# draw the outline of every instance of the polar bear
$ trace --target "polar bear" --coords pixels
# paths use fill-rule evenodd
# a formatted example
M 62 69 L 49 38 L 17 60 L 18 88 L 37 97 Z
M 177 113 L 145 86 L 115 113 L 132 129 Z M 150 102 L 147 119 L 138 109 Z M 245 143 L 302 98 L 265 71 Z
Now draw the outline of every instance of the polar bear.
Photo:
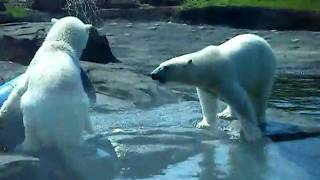
M 220 45 L 216 46 L 212 45 L 196 52 L 173 58 L 162 63 L 151 73 L 152 79 L 162 82 L 178 82 L 194 86 L 196 87 L 202 110 L 203 118 L 196 126 L 198 128 L 204 128 L 215 124 L 217 116 L 226 119 L 231 119 L 235 113 L 240 120 L 242 127 L 242 131 L 246 140 L 255 140 L 261 137 L 262 133 L 260 127 L 265 121 L 265 116 L 266 104 L 272 88 L 274 75 L 276 68 L 276 60 L 271 46 L 262 38 L 256 35 L 250 34 L 243 34 L 235 37 Z M 217 114 L 217 97 L 226 102 L 229 106 L 222 112 Z
M 81 142 L 81 135 L 83 130 L 92 131 L 89 115 L 89 100 L 82 85 L 79 59 L 87 43 L 90 30 L 92 26 L 89 24 L 85 24 L 75 17 L 65 17 L 59 20 L 57 19 L 52 19 L 53 26 L 49 31 L 42 45 L 37 51 L 28 68 L 13 91 L 0 109 L 0 117 L 4 116 L 15 102 L 21 97 L 20 106 L 23 116 L 23 122 L 25 129 L 25 139 L 22 145 L 23 150 L 27 152 L 36 152 L 42 148 L 48 148 L 55 147 L 59 149 L 77 147 Z

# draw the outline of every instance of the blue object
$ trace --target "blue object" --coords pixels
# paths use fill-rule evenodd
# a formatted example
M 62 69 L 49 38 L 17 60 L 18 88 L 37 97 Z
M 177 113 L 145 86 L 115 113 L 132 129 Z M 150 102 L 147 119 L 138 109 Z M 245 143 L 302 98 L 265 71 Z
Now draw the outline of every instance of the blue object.
M 0 107 L 2 106 L 5 101 L 6 101 L 10 94 L 13 90 L 15 86 L 16 86 L 18 81 L 22 76 L 23 75 L 21 75 L 1 85 L 0 86 Z

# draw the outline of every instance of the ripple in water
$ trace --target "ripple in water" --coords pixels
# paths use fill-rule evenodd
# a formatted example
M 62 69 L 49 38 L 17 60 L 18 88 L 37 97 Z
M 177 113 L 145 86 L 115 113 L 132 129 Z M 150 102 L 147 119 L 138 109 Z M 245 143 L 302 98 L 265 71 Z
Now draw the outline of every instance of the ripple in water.
M 273 88 L 273 92 L 268 104 L 272 107 L 282 109 L 288 111 L 293 111 L 307 116 L 313 119 L 320 121 L 320 75 L 314 75 L 298 74 L 290 75 L 279 75 L 276 80 Z

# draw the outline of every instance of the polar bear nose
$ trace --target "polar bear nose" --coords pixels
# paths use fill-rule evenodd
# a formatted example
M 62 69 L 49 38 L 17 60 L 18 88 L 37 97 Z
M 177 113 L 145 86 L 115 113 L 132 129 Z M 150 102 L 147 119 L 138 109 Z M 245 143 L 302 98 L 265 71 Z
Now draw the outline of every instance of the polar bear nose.
M 157 80 L 157 75 L 155 73 L 151 73 L 150 75 L 153 80 Z

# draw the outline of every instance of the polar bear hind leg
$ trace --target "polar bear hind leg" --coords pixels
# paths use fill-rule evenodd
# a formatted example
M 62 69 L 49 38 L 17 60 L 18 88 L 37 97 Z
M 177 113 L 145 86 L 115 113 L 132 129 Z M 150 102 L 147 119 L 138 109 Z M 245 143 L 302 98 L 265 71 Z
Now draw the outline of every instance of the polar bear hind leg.
M 203 115 L 203 119 L 199 122 L 197 123 L 196 127 L 199 128 L 207 128 L 215 124 L 216 120 L 217 106 L 217 97 L 213 94 L 207 91 L 200 88 L 197 88 L 197 92 L 201 106 L 202 111 Z
M 217 92 L 221 93 L 218 95 L 223 99 L 232 107 L 239 117 L 240 122 L 242 127 L 241 131 L 242 131 L 245 137 L 245 139 L 250 141 L 258 139 L 262 137 L 262 134 L 258 125 L 254 110 L 253 105 L 251 102 L 250 98 L 247 93 L 239 84 L 235 83 L 232 85 L 229 84 L 221 85 L 217 91 Z
M 266 117 L 267 101 L 271 93 L 273 82 L 273 80 L 268 81 L 270 82 L 265 83 L 265 85 L 259 89 L 258 93 L 251 95 L 251 98 L 253 106 L 255 110 L 255 113 L 259 126 L 263 128 L 263 130 L 266 122 Z

